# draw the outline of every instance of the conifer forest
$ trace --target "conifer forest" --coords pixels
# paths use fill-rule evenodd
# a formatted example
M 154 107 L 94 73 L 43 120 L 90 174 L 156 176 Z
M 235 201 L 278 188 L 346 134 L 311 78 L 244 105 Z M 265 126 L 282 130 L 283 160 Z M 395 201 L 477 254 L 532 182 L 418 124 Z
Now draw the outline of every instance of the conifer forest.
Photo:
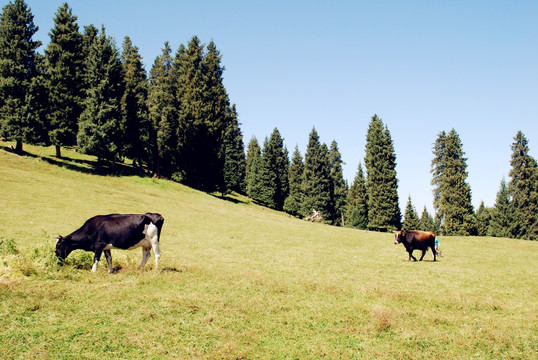
M 96 157 L 100 166 L 113 166 L 129 159 L 143 176 L 155 176 L 170 179 L 202 191 L 222 193 L 235 192 L 246 195 L 259 204 L 302 218 L 311 216 L 314 210 L 319 211 L 327 224 L 379 231 L 406 229 L 426 230 L 445 235 L 462 235 L 493 236 L 538 240 L 538 168 L 536 160 L 529 154 L 529 143 L 523 132 L 514 133 L 513 143 L 501 145 L 512 148 L 509 179 L 498 179 L 500 185 L 494 206 L 473 209 L 464 146 L 456 129 L 442 130 L 432 142 L 431 182 L 433 193 L 434 215 L 424 209 L 419 215 L 409 195 L 403 214 L 399 208 L 397 167 L 397 157 L 388 125 L 377 115 L 372 115 L 366 135 L 365 156 L 350 184 L 343 178 L 343 157 L 335 140 L 328 144 L 322 143 L 315 127 L 303 135 L 308 139 L 306 150 L 295 147 L 290 153 L 284 142 L 284 136 L 277 128 L 259 138 L 243 139 L 239 117 L 240 104 L 231 104 L 223 80 L 222 55 L 213 40 L 206 44 L 196 36 L 174 50 L 167 42 L 148 72 L 144 67 L 138 47 L 126 36 L 119 48 L 104 26 L 78 26 L 77 17 L 66 2 L 56 10 L 48 44 L 39 54 L 41 43 L 32 39 L 37 31 L 31 11 L 24 0 L 14 0 L 3 8 L 0 21 L 0 138 L 16 143 L 11 151 L 24 154 L 24 143 L 55 147 L 56 157 L 62 157 L 62 149 L 72 149 Z

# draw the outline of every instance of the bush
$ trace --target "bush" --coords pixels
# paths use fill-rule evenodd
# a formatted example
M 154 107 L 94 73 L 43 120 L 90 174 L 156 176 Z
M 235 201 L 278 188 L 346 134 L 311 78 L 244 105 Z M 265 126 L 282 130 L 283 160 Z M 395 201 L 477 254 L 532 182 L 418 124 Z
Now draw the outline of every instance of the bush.
M 4 240 L 0 239 L 0 255 L 16 255 L 20 254 L 16 247 L 15 242 L 14 240 L 10 239 Z

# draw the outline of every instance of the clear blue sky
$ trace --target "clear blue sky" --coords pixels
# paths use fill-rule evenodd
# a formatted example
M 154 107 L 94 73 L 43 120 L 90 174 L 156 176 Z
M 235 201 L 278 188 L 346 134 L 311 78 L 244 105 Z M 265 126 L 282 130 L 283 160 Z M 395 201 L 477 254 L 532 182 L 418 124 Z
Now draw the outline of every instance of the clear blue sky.
M 431 148 L 439 132 L 454 129 L 459 133 L 468 161 L 469 181 L 475 210 L 482 201 L 492 207 L 502 177 L 508 178 L 511 144 L 518 129 L 526 135 L 533 157 L 538 156 L 538 0 L 448 1 L 375 0 L 367 1 L 255 1 L 72 0 L 67 2 L 78 17 L 78 26 L 93 24 L 100 28 L 103 23 L 120 48 L 126 34 L 139 48 L 148 72 L 165 41 L 169 41 L 174 51 L 196 34 L 204 44 L 213 39 L 223 56 L 224 82 L 232 102 L 237 105 L 245 143 L 254 135 L 261 141 L 277 126 L 291 155 L 296 144 L 304 155 L 310 130 L 315 126 L 323 143 L 337 141 L 345 163 L 344 176 L 351 184 L 359 162 L 363 162 L 366 132 L 371 116 L 378 113 L 390 130 L 397 155 L 400 204 L 403 213 L 409 194 L 420 215 L 425 204 L 432 212 L 432 194 L 430 167 L 433 156 Z M 36 37 L 46 44 L 56 10 L 64 0 L 26 0 L 40 29 Z M 0 0 L 2 7 L 9 1 Z

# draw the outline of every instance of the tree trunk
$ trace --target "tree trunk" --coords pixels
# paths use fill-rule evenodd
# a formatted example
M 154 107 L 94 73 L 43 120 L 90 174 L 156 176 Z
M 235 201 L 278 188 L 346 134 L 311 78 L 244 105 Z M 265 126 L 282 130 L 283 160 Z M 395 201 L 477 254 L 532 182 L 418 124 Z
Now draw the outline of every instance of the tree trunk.
M 62 158 L 61 151 L 61 147 L 59 145 L 55 145 L 56 155 L 57 158 Z
M 15 153 L 21 155 L 23 154 L 23 145 L 22 140 L 18 139 L 16 141 Z

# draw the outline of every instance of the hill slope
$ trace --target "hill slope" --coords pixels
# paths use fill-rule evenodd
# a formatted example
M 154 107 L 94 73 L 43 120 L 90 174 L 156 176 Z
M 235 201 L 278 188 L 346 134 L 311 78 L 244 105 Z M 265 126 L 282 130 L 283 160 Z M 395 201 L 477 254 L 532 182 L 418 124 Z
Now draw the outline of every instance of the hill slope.
M 371 358 L 382 359 L 407 358 L 420 359 L 443 358 L 534 358 L 538 350 L 537 307 L 538 244 L 534 242 L 488 238 L 440 238 L 444 255 L 435 264 L 429 252 L 423 262 L 409 263 L 403 246 L 393 246 L 393 235 L 353 230 L 309 223 L 257 206 L 238 196 L 225 200 L 167 181 L 126 175 L 93 175 L 92 158 L 65 151 L 66 160 L 53 159 L 54 149 L 24 146 L 31 155 L 20 157 L 0 149 L 0 240 L 13 240 L 20 254 L 0 252 L 0 358 L 225 358 Z M 136 271 L 142 252 L 112 251 L 117 274 L 109 275 L 103 262 L 95 275 L 88 272 L 92 258 L 77 253 L 78 261 L 59 269 L 42 259 L 54 248 L 53 236 L 69 234 L 94 214 L 160 212 L 165 219 L 161 240 L 162 270 L 154 273 L 152 257 L 146 271 Z

